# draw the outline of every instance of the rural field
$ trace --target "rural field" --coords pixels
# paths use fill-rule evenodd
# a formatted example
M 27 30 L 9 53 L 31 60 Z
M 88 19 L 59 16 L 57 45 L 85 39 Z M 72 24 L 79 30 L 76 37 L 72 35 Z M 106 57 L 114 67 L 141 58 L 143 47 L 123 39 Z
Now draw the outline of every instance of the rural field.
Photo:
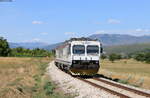
M 107 60 L 102 60 L 101 67 L 100 71 L 99 69 L 99 74 L 102 74 L 107 77 L 111 77 L 113 79 L 120 79 L 120 81 L 119 82 L 132 85 L 135 86 L 147 89 L 150 89 L 150 64 L 142 63 L 143 62 L 138 62 L 132 59 L 127 60 L 125 59 L 126 60 L 121 60 L 115 61 L 113 64 L 111 61 Z
M 66 98 L 66 96 L 65 97 L 64 97 L 63 92 L 59 93 L 57 93 L 61 91 L 58 91 L 55 84 L 51 82 L 50 81 L 49 77 L 45 74 L 49 62 L 53 60 L 53 58 L 45 58 L 47 57 L 42 58 L 16 57 L 0 57 L 0 98 L 49 98 Z M 107 60 L 102 60 L 101 70 L 100 68 L 99 73 L 100 74 L 102 74 L 107 77 L 111 77 L 113 79 L 119 79 L 119 82 L 136 86 L 141 88 L 150 89 L 150 64 L 142 63 L 143 62 L 138 62 L 132 59 L 128 60 L 121 60 L 115 61 L 113 64 L 111 61 Z M 71 97 L 69 96 L 67 96 L 67 97 Z
M 6 57 L 0 57 L 0 98 L 50 98 L 48 97 L 57 98 L 59 97 L 63 98 L 63 95 L 60 94 L 60 95 L 54 92 L 55 85 L 49 81 L 49 77 L 47 75 L 46 77 L 45 71 L 47 67 L 49 62 L 53 60 L 52 58 L 28 58 Z

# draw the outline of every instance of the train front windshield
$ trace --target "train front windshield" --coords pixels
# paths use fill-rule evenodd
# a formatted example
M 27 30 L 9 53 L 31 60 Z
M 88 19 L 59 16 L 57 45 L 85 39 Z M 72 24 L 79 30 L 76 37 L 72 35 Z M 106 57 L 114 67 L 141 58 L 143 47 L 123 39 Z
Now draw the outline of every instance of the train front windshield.
M 88 45 L 87 48 L 87 54 L 99 54 L 99 47 L 96 45 Z
M 83 45 L 74 45 L 73 48 L 73 54 L 85 54 L 85 46 Z

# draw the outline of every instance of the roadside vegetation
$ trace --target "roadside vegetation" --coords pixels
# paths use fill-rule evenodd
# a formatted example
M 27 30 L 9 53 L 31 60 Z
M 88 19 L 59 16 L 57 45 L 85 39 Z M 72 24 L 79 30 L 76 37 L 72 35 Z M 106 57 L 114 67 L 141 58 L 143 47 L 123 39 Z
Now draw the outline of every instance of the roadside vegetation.
M 107 77 L 111 78 L 111 79 L 121 83 L 132 85 L 138 87 L 149 89 L 150 89 L 150 56 L 150 48 L 148 48 L 146 49 L 130 53 L 121 53 L 117 52 L 111 53 L 106 53 L 101 56 L 102 59 L 101 68 L 99 72 L 101 74 L 105 75 Z M 125 51 L 129 51 L 130 48 Z
M 105 53 L 107 54 L 102 54 L 101 59 L 107 59 L 111 61 L 113 63 L 115 61 L 123 59 L 133 59 L 137 61 L 140 61 L 141 62 L 150 64 L 150 49 L 145 49 L 145 50 L 134 52 L 129 54 L 119 53 L 113 53 L 109 54 Z
M 56 86 L 51 82 L 50 82 L 45 74 L 45 70 L 48 65 L 48 64 L 54 57 L 54 53 L 53 51 L 49 51 L 42 49 L 37 48 L 35 49 L 27 49 L 20 47 L 11 49 L 8 44 L 7 40 L 2 37 L 0 37 L 0 80 L 1 78 L 0 85 L 1 85 L 0 90 L 0 98 L 14 98 L 18 97 L 18 98 L 22 97 L 33 98 L 45 98 L 50 97 L 50 96 L 55 98 L 58 95 L 60 98 L 60 95 L 54 92 Z M 99 73 L 107 76 L 114 79 L 119 80 L 118 82 L 119 82 L 136 86 L 148 89 L 150 89 L 150 48 L 134 52 L 127 53 L 117 52 L 106 53 L 101 56 L 102 60 L 101 68 Z M 130 48 L 126 50 L 129 51 Z
M 50 78 L 46 73 L 46 68 L 48 67 L 48 63 L 53 60 L 54 56 L 54 54 L 52 51 L 48 51 L 43 49 L 35 48 L 37 49 L 27 49 L 20 47 L 11 49 L 8 44 L 7 40 L 2 37 L 0 37 L 0 98 L 67 98 L 71 96 L 65 96 L 62 91 L 58 90 L 57 89 L 57 85 L 56 85 L 52 82 L 51 82 Z
M 113 62 L 108 59 L 103 59 L 101 63 L 101 69 L 99 70 L 99 74 L 102 74 L 107 77 L 111 78 L 116 81 L 124 84 L 127 84 L 142 88 L 149 89 L 150 89 L 150 64 L 136 61 L 135 59 L 126 59 L 116 60 Z
M 48 63 L 52 60 L 54 59 L 50 58 L 46 58 L 48 57 L 42 58 L 32 58 L 26 57 L 28 58 L 8 57 L 0 57 L 0 94 L 0 98 L 67 98 L 63 95 L 63 91 L 61 94 L 55 91 L 57 89 L 57 85 L 56 85 L 52 82 L 47 74 L 45 74 L 46 70 L 47 66 L 48 68 Z
M 21 47 L 17 47 L 17 48 L 10 49 L 10 56 L 13 57 L 50 57 L 54 55 L 55 54 L 51 51 L 49 51 L 42 49 L 37 48 L 30 50 L 32 49 L 26 49 Z

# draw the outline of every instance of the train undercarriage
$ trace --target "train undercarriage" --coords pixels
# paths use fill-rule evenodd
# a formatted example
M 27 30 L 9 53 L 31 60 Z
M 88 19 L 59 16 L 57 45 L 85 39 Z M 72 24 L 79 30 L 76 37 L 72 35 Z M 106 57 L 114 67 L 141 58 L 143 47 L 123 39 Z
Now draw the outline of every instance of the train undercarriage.
M 97 73 L 99 70 L 100 66 L 99 65 L 99 61 L 82 61 L 76 60 L 71 62 L 73 63 L 70 65 L 62 64 L 64 63 L 55 62 L 55 65 L 60 69 L 67 72 L 71 73 L 73 75 L 92 75 L 97 74 Z

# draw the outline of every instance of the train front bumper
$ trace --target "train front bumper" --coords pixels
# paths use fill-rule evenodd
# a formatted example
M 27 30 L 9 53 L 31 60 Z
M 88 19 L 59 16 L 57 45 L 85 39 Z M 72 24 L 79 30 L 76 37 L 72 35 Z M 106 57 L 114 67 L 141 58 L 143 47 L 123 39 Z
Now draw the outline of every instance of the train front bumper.
M 70 68 L 73 73 L 86 74 L 96 74 L 98 71 L 100 67 L 99 61 L 83 60 L 85 61 L 81 60 L 83 61 L 79 60 L 75 60 L 71 62 L 73 63 L 72 64 L 71 68 Z

